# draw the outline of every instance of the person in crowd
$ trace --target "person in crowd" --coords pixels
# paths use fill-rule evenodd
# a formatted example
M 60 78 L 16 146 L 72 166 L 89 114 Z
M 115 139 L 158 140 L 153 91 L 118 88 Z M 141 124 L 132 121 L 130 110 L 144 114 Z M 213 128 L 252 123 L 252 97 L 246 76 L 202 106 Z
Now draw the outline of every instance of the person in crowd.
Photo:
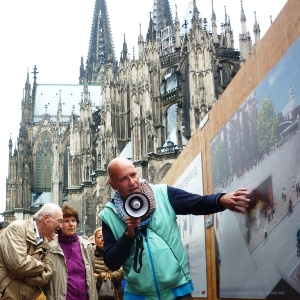
M 53 270 L 49 250 L 49 244 L 46 237 L 51 235 L 56 229 L 61 227 L 62 217 L 63 216 L 61 208 L 57 205 L 53 203 L 47 203 L 42 206 L 38 212 L 30 220 L 17 220 L 12 222 L 0 235 L 0 295 L 1 300 L 29 300 L 36 299 L 41 293 L 40 286 L 47 284 L 51 277 Z
M 124 277 L 124 272 L 122 268 L 122 267 L 119 269 L 115 271 L 111 271 L 105 264 L 103 258 L 104 247 L 103 242 L 102 229 L 101 227 L 96 229 L 94 233 L 96 245 L 96 248 L 94 252 L 95 258 L 95 275 L 97 290 L 99 290 L 105 277 L 109 277 L 112 281 L 114 286 L 115 298 L 115 300 L 122 300 L 123 298 L 122 288 L 121 283 Z M 103 300 L 100 298 L 99 296 L 99 300 Z
M 230 193 L 222 193 L 203 196 L 189 193 L 180 189 L 163 184 L 153 185 L 144 180 L 140 180 L 134 165 L 127 159 L 119 157 L 112 160 L 108 166 L 109 184 L 115 191 L 113 199 L 107 203 L 99 215 L 102 220 L 102 229 L 104 240 L 104 261 L 108 268 L 114 271 L 123 266 L 126 282 L 124 299 L 141 299 L 145 300 L 170 299 L 191 299 L 191 293 L 193 289 L 188 263 L 176 220 L 176 215 L 181 214 L 205 215 L 219 212 L 228 209 L 235 212 L 244 213 L 244 209 L 249 206 L 249 194 L 246 188 L 242 188 Z M 135 192 L 142 193 L 146 195 L 150 203 L 148 212 L 142 218 L 135 218 L 127 215 L 124 208 L 124 202 L 128 196 Z
M 10 223 L 6 221 L 1 221 L 0 224 L 0 233 L 4 231 L 8 226 Z
M 91 236 L 90 235 L 89 240 L 92 246 L 93 252 L 96 248 L 95 237 L 94 236 L 95 235 Z
M 63 216 L 62 225 L 58 233 L 57 238 L 53 239 L 50 244 L 50 249 L 51 259 L 53 262 L 53 274 L 47 285 L 43 286 L 42 288 L 47 300 L 73 300 L 77 299 L 84 300 L 97 300 L 96 287 L 94 277 L 94 256 L 91 245 L 89 241 L 78 236 L 76 232 L 79 221 L 78 211 L 69 204 L 64 204 L 62 207 Z

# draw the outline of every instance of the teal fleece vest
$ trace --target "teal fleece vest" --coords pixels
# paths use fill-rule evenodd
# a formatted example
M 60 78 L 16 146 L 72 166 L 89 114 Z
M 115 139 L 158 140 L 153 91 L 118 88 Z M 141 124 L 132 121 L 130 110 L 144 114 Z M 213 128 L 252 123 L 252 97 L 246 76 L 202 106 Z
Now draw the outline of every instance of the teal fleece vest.
M 142 268 L 140 273 L 136 273 L 133 269 L 133 260 L 135 252 L 135 242 L 132 248 L 130 256 L 123 266 L 126 282 L 125 298 L 132 299 L 144 299 L 148 300 L 169 299 L 174 299 L 174 294 L 173 290 L 180 286 L 187 284 L 192 287 L 185 250 L 182 244 L 175 213 L 169 202 L 167 191 L 167 185 L 151 185 L 156 201 L 156 208 L 147 227 L 147 237 L 143 237 L 144 249 L 142 260 Z M 114 205 L 110 201 L 99 215 L 101 218 L 111 229 L 116 240 L 123 235 L 127 225 L 116 214 Z M 188 288 L 187 293 L 192 292 Z

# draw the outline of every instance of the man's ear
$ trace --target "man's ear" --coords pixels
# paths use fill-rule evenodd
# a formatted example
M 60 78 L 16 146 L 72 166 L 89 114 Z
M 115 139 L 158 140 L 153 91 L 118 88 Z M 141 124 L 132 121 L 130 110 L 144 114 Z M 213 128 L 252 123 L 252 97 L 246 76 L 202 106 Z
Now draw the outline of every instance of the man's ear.
M 47 224 L 50 218 L 51 217 L 47 214 L 44 214 L 43 217 L 43 221 L 46 225 Z
M 110 179 L 108 179 L 108 183 L 112 188 L 113 190 L 117 190 L 117 189 L 114 184 Z

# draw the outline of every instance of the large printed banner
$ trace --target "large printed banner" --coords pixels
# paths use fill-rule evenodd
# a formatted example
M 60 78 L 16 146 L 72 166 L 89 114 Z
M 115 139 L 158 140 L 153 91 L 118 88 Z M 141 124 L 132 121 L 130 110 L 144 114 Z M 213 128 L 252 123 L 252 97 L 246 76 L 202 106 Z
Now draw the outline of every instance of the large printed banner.
M 297 232 L 300 227 L 300 71 L 300 38 L 297 39 L 276 65 L 250 95 L 210 142 L 212 178 L 214 192 L 227 191 L 233 191 L 241 187 L 247 187 L 250 194 L 250 207 L 246 209 L 244 215 L 226 211 L 214 215 L 216 245 L 217 277 L 219 298 L 282 299 L 300 299 L 300 254 L 297 243 Z
M 203 298 L 207 298 L 207 285 L 206 262 L 205 239 L 205 235 L 204 216 L 197 216 L 191 215 L 183 216 L 179 215 L 177 218 L 178 224 L 181 234 L 182 241 L 185 248 L 188 259 L 191 276 L 194 287 L 193 297 Z M 203 188 L 202 167 L 201 152 L 198 155 L 186 169 L 176 182 L 175 181 L 174 187 L 193 193 L 203 195 Z

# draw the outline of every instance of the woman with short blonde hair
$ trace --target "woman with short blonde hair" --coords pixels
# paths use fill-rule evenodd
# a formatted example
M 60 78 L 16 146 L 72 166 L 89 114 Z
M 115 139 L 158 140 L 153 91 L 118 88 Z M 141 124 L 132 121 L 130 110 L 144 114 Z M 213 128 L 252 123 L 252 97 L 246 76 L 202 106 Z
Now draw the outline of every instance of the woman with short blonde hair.
M 124 272 L 122 268 L 116 271 L 112 271 L 105 265 L 103 257 L 104 251 L 104 246 L 102 234 L 102 228 L 100 227 L 94 231 L 95 238 L 96 248 L 94 252 L 95 260 L 95 275 L 97 290 L 99 290 L 105 277 L 109 277 L 112 281 L 114 285 L 115 295 L 115 299 L 118 300 L 122 300 L 123 298 L 121 283 L 124 277 Z M 101 298 L 98 299 L 101 300 Z

